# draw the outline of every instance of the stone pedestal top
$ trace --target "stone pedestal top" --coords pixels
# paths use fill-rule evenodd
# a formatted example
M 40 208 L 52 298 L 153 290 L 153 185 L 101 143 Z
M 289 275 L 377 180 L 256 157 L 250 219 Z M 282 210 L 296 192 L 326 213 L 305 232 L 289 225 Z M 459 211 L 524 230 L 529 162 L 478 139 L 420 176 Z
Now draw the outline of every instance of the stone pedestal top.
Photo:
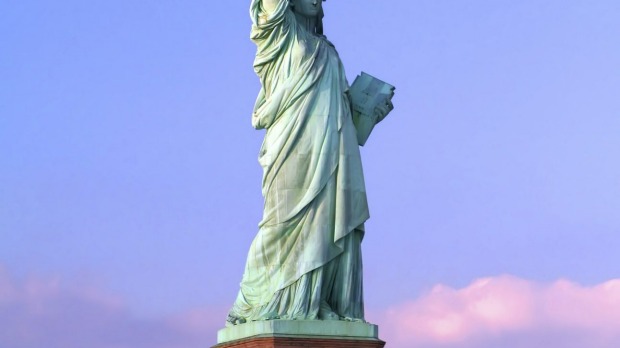
M 298 338 L 302 337 L 311 338 L 336 339 L 371 340 L 375 341 L 378 340 L 378 327 L 372 324 L 355 322 L 314 320 L 310 321 L 296 320 L 272 320 L 268 321 L 256 321 L 238 325 L 219 330 L 218 335 L 218 344 L 251 338 L 272 337 L 293 337 Z

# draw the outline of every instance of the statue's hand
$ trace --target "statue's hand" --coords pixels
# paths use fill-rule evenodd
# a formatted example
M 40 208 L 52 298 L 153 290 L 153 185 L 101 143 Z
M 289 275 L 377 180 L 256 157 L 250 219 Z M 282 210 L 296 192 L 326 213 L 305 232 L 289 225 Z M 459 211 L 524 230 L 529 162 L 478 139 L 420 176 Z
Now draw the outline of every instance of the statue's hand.
M 378 105 L 375 109 L 375 114 L 377 117 L 377 123 L 383 120 L 394 108 L 393 103 L 389 100 L 387 100 L 385 104 Z

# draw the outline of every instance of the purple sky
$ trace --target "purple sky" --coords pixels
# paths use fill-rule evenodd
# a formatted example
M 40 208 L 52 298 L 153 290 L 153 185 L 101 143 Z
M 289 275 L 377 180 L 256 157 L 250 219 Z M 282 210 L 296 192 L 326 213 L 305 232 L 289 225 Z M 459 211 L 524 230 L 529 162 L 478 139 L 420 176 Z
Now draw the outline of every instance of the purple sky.
M 394 112 L 377 127 L 362 152 L 371 212 L 364 241 L 367 318 L 382 325 L 390 347 L 535 347 L 542 341 L 557 347 L 607 348 L 620 346 L 620 325 L 605 325 L 620 318 L 620 244 L 620 3 L 616 0 L 500 0 L 326 1 L 325 32 L 338 49 L 351 81 L 362 69 L 397 86 Z M 188 1 L 182 2 L 4 0 L 0 8 L 0 265 L 0 347 L 34 348 L 51 341 L 49 348 L 202 347 L 215 343 L 215 332 L 236 295 L 247 251 L 262 213 L 261 174 L 257 156 L 263 133 L 252 129 L 249 118 L 260 85 L 252 69 L 254 46 L 249 39 L 249 1 Z M 82 328 L 83 336 L 71 335 L 73 329 Z

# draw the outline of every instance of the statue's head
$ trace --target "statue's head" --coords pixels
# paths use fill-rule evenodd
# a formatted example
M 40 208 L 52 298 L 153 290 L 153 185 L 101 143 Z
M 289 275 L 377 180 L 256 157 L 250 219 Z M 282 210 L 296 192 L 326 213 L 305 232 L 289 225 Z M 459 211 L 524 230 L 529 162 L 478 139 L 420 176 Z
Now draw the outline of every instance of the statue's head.
M 291 6 L 294 12 L 300 15 L 308 17 L 316 17 L 322 14 L 322 2 L 325 0 L 290 0 Z
M 317 18 L 316 25 L 315 33 L 322 35 L 323 33 L 323 25 L 322 21 L 324 14 L 322 4 L 325 0 L 289 0 L 290 2 L 291 9 L 298 15 L 311 18 L 313 17 Z

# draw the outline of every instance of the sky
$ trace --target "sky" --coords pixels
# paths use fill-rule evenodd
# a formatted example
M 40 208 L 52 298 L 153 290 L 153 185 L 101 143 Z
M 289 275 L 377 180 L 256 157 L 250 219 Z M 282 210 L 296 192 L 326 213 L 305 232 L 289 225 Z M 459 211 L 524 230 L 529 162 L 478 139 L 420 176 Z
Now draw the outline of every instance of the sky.
M 380 325 L 380 337 L 392 348 L 539 348 L 608 348 L 620 346 L 620 8 L 617 0 L 390 0 L 332 0 L 325 2 L 325 33 L 337 47 L 350 81 L 363 70 L 396 86 L 395 110 L 376 127 L 362 152 L 371 215 L 363 245 L 367 320 Z M 261 170 L 256 158 L 264 134 L 251 128 L 251 111 L 260 86 L 252 67 L 255 47 L 249 39 L 249 1 L 89 1 L 1 0 L 0 11 L 0 348 L 123 348 L 127 347 L 186 348 L 212 346 L 237 293 L 248 249 L 262 214 Z

